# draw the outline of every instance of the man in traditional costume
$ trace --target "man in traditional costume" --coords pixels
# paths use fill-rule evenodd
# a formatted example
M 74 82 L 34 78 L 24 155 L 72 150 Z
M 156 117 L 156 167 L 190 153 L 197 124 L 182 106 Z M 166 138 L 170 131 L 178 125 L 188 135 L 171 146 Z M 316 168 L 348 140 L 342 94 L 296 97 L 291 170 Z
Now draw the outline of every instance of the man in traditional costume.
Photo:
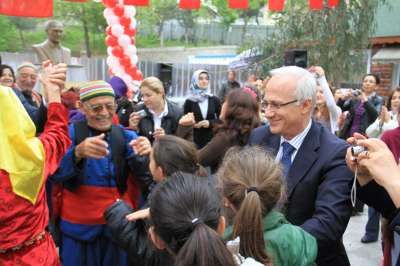
M 145 148 L 150 145 L 149 141 L 143 137 L 137 139 L 137 133 L 112 124 L 112 119 L 116 109 L 115 94 L 110 84 L 104 81 L 92 81 L 83 85 L 80 90 L 80 110 L 85 114 L 86 120 L 71 125 L 69 129 L 70 136 L 73 143 L 64 157 L 56 174 L 52 176 L 52 180 L 63 183 L 62 204 L 60 215 L 61 245 L 60 257 L 64 266 L 97 265 L 124 266 L 127 262 L 126 252 L 111 241 L 111 233 L 105 222 L 103 215 L 104 210 L 120 198 L 128 202 L 131 206 L 135 206 L 135 195 L 139 189 L 135 181 L 140 180 L 148 184 L 152 181 L 148 168 L 148 158 L 137 155 L 133 150 L 133 146 L 138 149 Z M 130 176 L 130 172 L 134 177 Z

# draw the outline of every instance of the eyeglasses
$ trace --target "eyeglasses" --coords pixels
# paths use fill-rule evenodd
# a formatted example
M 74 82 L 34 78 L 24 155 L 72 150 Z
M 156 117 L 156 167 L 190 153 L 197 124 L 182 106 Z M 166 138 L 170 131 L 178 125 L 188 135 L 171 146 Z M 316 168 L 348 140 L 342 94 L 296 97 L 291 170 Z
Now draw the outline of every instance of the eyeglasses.
M 96 104 L 92 105 L 86 104 L 87 107 L 92 111 L 96 113 L 103 111 L 104 107 L 107 111 L 112 112 L 114 112 L 116 108 L 116 104 L 114 103 L 109 103 L 107 104 Z
M 37 75 L 35 74 L 20 73 L 20 77 L 24 79 L 25 79 L 29 78 L 33 80 L 37 79 Z
M 261 103 L 261 107 L 264 111 L 265 110 L 268 108 L 275 110 L 278 110 L 285 106 L 289 105 L 293 103 L 298 102 L 298 100 L 294 100 L 284 103 L 279 103 L 271 101 L 271 102 L 266 101 L 262 101 Z

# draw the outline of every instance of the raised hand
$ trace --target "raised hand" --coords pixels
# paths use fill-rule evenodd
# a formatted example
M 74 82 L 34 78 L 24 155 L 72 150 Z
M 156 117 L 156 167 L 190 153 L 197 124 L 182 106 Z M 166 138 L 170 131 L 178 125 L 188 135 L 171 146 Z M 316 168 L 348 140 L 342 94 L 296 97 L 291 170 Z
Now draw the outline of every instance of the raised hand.
M 44 89 L 44 97 L 48 103 L 55 102 L 61 102 L 61 91 L 64 87 L 66 78 L 67 66 L 66 64 L 58 64 L 53 66 L 49 60 L 44 62 L 43 62 L 39 77 L 40 80 L 43 85 Z

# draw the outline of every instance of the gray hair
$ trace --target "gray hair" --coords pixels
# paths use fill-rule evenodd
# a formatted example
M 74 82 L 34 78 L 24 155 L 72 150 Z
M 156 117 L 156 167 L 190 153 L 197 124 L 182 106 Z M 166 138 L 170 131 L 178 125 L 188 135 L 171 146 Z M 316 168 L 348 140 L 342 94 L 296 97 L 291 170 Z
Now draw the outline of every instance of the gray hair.
M 46 33 L 49 29 L 56 28 L 62 28 L 63 30 L 64 26 L 60 21 L 54 20 L 49 20 L 46 24 L 45 29 Z
M 35 72 L 36 74 L 38 71 L 38 69 L 33 63 L 29 62 L 24 62 L 18 66 L 17 69 L 17 75 L 21 74 L 20 73 L 20 70 L 23 68 L 29 67 L 27 68 L 32 68 Z
M 290 76 L 294 77 L 297 81 L 297 83 L 295 91 L 295 95 L 296 99 L 300 102 L 304 102 L 306 100 L 311 100 L 313 109 L 315 108 L 316 102 L 317 86 L 316 79 L 313 74 L 305 69 L 295 66 L 284 66 L 270 71 L 271 76 L 276 76 L 281 75 Z

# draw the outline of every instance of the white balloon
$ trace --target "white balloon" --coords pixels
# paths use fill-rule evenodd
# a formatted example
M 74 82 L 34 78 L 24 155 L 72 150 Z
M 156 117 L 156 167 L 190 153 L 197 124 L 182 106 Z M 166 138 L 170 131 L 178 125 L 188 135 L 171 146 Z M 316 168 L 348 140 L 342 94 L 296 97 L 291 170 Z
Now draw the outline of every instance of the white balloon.
M 124 73 L 122 77 L 122 78 L 125 83 L 126 84 L 130 84 L 132 81 L 132 77 L 125 73 Z
M 128 45 L 125 49 L 127 55 L 135 55 L 137 54 L 137 50 L 135 46 L 133 45 Z
M 111 26 L 111 30 L 112 34 L 118 38 L 123 35 L 124 31 L 123 27 L 122 26 L 118 24 L 116 26 L 115 24 Z
M 130 57 L 131 61 L 132 64 L 135 65 L 138 63 L 138 58 L 136 54 L 129 54 L 131 55 L 127 55 Z
M 136 19 L 134 18 L 131 19 L 130 28 L 132 29 L 136 29 L 137 23 Z
M 106 18 L 108 25 L 114 26 L 112 25 L 118 25 L 120 24 L 119 19 L 117 16 L 113 15 L 111 16 L 110 16 L 107 18 Z
M 131 18 L 135 16 L 136 14 L 136 10 L 134 6 L 125 6 L 125 14 L 124 12 L 125 17 L 127 17 Z
M 127 47 L 132 43 L 130 37 L 128 37 L 128 36 L 124 34 L 122 35 L 118 38 L 118 43 L 121 47 L 125 48 Z
M 112 56 L 112 47 L 107 47 L 107 54 L 110 56 Z
M 125 73 L 122 67 L 118 65 L 119 66 L 117 66 L 113 68 L 112 69 L 115 74 L 119 76 L 121 76 Z
M 103 12 L 104 17 L 107 19 L 109 17 L 114 15 L 114 14 L 111 8 L 106 8 Z
M 114 67 L 119 65 L 119 61 L 116 57 L 112 56 L 108 56 L 107 59 L 107 65 L 110 67 Z

